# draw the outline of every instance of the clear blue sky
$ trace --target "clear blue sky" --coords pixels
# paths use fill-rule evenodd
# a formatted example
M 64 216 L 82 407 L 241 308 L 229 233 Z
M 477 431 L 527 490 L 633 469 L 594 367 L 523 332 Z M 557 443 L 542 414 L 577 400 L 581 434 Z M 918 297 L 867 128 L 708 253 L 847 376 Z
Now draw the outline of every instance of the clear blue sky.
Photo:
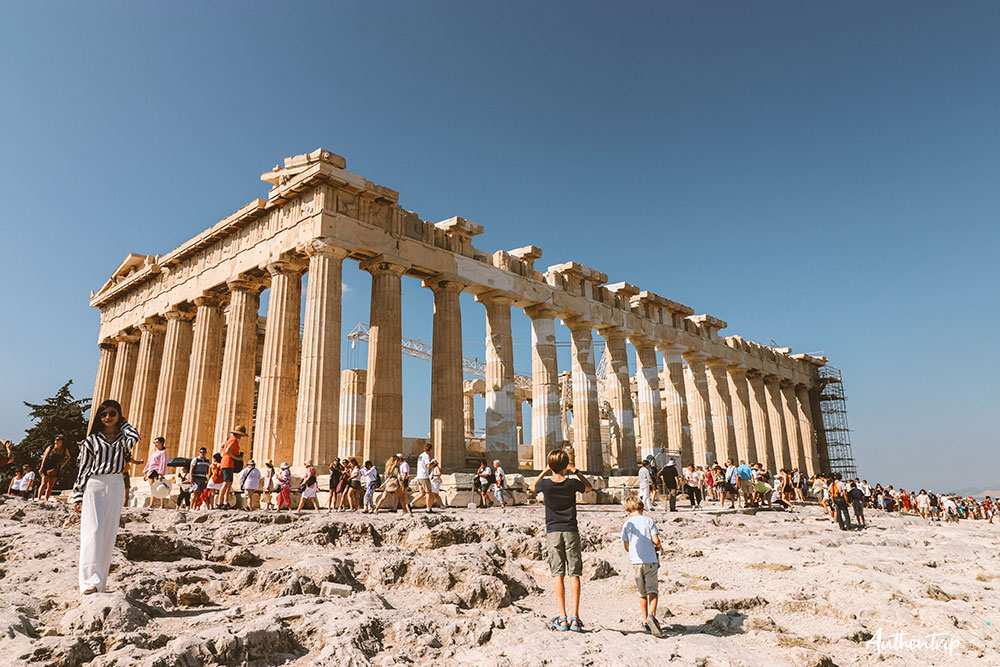
M 1000 4 L 930 2 L 444 3 L 0 2 L 0 192 L 3 196 L 0 291 L 0 436 L 19 440 L 29 423 L 21 400 L 40 400 L 72 377 L 77 396 L 90 396 L 96 371 L 98 314 L 87 300 L 128 252 L 165 253 L 267 190 L 257 177 L 283 158 L 322 146 L 346 156 L 349 170 L 400 191 L 400 204 L 433 221 L 460 214 L 487 227 L 477 246 L 489 251 L 535 244 L 545 251 L 541 266 L 575 260 L 729 321 L 728 333 L 826 355 L 844 372 L 856 458 L 865 477 L 908 487 L 999 487 L 1000 451 L 996 420 L 1000 366 L 996 352 L 1000 191 Z M 428 364 L 406 360 L 406 435 L 426 433 Z M 409 279 L 404 289 L 404 335 L 430 339 L 430 295 Z M 344 325 L 367 320 L 368 279 L 348 262 Z M 464 299 L 466 354 L 482 357 L 483 307 Z M 518 370 L 529 370 L 527 320 L 517 317 Z

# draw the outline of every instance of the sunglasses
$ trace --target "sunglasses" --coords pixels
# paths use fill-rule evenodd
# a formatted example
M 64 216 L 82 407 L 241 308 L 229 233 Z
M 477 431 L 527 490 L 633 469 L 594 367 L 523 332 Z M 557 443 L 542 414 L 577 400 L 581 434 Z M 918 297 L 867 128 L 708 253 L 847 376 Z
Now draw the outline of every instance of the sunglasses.
M 100 414 L 99 413 L 99 418 L 102 419 L 109 417 L 115 417 L 119 414 L 118 413 L 114 411 L 107 411 L 109 412 L 104 412 Z

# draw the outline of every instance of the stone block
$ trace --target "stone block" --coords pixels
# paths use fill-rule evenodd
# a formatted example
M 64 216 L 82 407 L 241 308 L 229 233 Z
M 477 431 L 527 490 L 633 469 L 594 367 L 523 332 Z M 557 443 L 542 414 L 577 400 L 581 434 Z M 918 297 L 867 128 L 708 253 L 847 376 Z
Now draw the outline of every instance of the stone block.
M 602 477 L 598 476 L 593 476 L 590 480 L 593 487 L 596 490 L 607 488 L 608 485 L 607 478 Z
M 596 504 L 599 502 L 598 495 L 598 491 L 591 491 L 586 493 L 578 495 L 578 504 Z
M 465 507 L 471 503 L 477 503 L 479 499 L 477 494 L 471 491 L 453 489 L 449 490 L 442 489 L 442 498 L 448 507 Z
M 608 478 L 608 488 L 625 488 L 638 489 L 638 476 L 612 476 Z
M 465 473 L 457 472 L 449 474 L 443 474 L 441 479 L 442 483 L 442 488 L 473 489 L 474 473 Z
M 507 476 L 507 487 L 511 489 L 522 489 L 526 487 L 527 483 L 525 479 L 525 476 L 519 473 L 514 473 Z
M 353 589 L 349 586 L 332 582 L 322 582 L 320 589 L 320 595 L 324 597 L 348 597 L 353 593 Z

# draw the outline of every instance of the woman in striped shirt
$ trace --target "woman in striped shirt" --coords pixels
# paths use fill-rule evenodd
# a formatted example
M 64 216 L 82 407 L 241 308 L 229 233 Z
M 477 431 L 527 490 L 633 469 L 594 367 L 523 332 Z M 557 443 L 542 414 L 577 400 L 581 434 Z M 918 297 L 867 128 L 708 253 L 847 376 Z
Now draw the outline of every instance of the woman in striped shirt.
M 81 517 L 79 572 L 80 591 L 84 595 L 105 591 L 106 584 L 125 496 L 123 473 L 134 447 L 140 439 L 140 435 L 125 419 L 119 403 L 114 400 L 106 400 L 99 405 L 94 426 L 80 448 L 77 479 L 74 487 L 73 508 Z

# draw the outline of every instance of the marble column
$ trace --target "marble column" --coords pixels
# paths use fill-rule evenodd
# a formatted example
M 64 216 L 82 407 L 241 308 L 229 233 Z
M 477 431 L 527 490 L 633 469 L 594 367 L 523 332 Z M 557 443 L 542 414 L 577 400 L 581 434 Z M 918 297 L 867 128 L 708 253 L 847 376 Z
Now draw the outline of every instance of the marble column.
M 116 339 L 117 347 L 114 370 L 110 390 L 110 397 L 121 403 L 123 415 L 128 419 L 132 420 L 131 405 L 131 399 L 135 378 L 135 374 L 138 351 L 139 336 L 134 334 L 120 334 Z
M 658 346 L 664 362 L 662 385 L 666 401 L 666 413 L 665 434 L 668 449 L 681 453 L 682 464 L 687 465 L 694 462 L 691 433 L 690 433 L 685 374 L 682 354 L 685 350 L 677 345 L 664 344 Z
M 563 438 L 561 405 L 554 318 L 558 314 L 555 310 L 539 305 L 524 309 L 531 320 L 532 340 L 532 445 L 534 469 L 541 470 L 545 469 L 548 452 L 562 446 Z
M 602 455 L 601 424 L 591 323 L 583 321 L 571 320 L 564 322 L 571 332 L 572 386 L 573 401 L 572 422 L 573 444 L 576 467 L 583 471 L 599 473 L 605 470 Z
M 391 456 L 401 451 L 402 443 L 401 313 L 401 278 L 407 267 L 378 256 L 361 264 L 361 268 L 372 275 L 369 327 L 369 340 L 366 397 L 366 420 L 364 457 L 381 466 Z
M 363 462 L 364 443 L 367 371 L 362 369 L 346 369 L 341 372 L 340 385 L 339 434 L 339 449 L 335 454 L 341 458 L 356 458 Z
M 517 439 L 517 443 L 519 447 L 524 444 L 523 431 L 523 401 L 519 398 L 515 397 L 515 418 Z
M 716 449 L 713 429 L 712 414 L 708 380 L 705 362 L 708 356 L 703 353 L 691 351 L 685 352 L 683 356 L 688 365 L 685 374 L 686 393 L 692 444 L 692 461 L 696 466 L 708 464 L 710 459 L 716 458 Z
M 805 385 L 796 385 L 795 391 L 798 402 L 798 410 L 801 438 L 804 445 L 806 464 L 805 468 L 799 468 L 811 476 L 817 473 L 820 468 L 820 464 L 811 408 L 809 387 Z
M 809 390 L 809 405 L 811 409 L 813 429 L 816 446 L 816 456 L 818 463 L 818 471 L 821 473 L 830 473 L 830 467 L 828 447 L 822 409 L 822 405 L 820 400 L 821 392 L 820 387 L 814 387 Z
M 637 461 L 635 423 L 635 410 L 631 392 L 631 375 L 629 367 L 625 333 L 618 328 L 604 328 L 599 332 L 605 341 L 610 363 L 606 383 L 611 411 L 611 424 L 610 461 L 611 467 L 620 469 L 627 475 L 637 471 Z
M 747 373 L 749 388 L 750 409 L 754 440 L 756 447 L 756 455 L 752 462 L 762 463 L 768 470 L 773 470 L 775 458 L 769 418 L 768 401 L 764 381 L 764 374 L 757 370 L 752 370 Z
M 655 455 L 658 451 L 666 447 L 656 353 L 653 343 L 645 339 L 633 338 L 632 342 L 636 350 L 637 371 L 636 375 L 638 412 L 641 440 L 641 458 L 645 459 L 648 455 Z
M 732 402 L 729 390 L 729 381 L 727 367 L 729 363 L 721 359 L 713 359 L 706 362 L 713 430 L 715 440 L 716 456 L 716 461 L 724 467 L 727 459 L 731 458 L 735 460 L 738 456 L 735 440 L 735 430 L 731 421 L 733 413 Z
M 471 393 L 463 393 L 463 409 L 465 433 L 470 436 L 475 433 L 475 407 L 474 402 L 475 398 L 475 394 Z
M 117 346 L 113 341 L 108 340 L 99 344 L 99 361 L 92 401 L 91 413 L 87 431 L 93 426 L 100 403 L 109 398 L 113 376 Z M 149 437 L 145 433 L 139 433 L 144 438 Z
M 738 365 L 729 365 L 728 369 L 730 393 L 733 412 L 733 423 L 738 457 L 733 461 L 744 461 L 749 464 L 757 460 L 754 432 L 752 421 L 747 369 Z
M 204 446 L 211 452 L 217 443 L 213 442 L 218 404 L 223 352 L 223 313 L 218 296 L 202 296 L 193 300 L 196 307 L 193 329 L 193 339 L 179 446 L 179 455 L 190 458 L 196 457 L 200 448 Z
M 317 239 L 308 244 L 305 249 L 309 259 L 299 374 L 298 398 L 296 412 L 294 461 L 311 459 L 314 464 L 325 465 L 338 455 L 337 443 L 340 429 L 338 422 L 340 408 L 337 401 L 342 399 L 341 380 L 342 263 L 348 252 Z M 364 398 L 359 409 L 363 416 Z M 361 456 L 361 442 L 356 455 Z M 363 431 L 358 434 L 363 441 Z
M 137 429 L 143 439 L 149 439 L 154 415 L 159 376 L 161 368 L 165 334 L 165 325 L 152 319 L 139 325 L 140 336 L 133 388 L 131 395 L 129 414 L 130 423 Z
M 791 458 L 788 439 L 785 424 L 783 401 L 779 384 L 780 378 L 769 375 L 764 377 L 765 391 L 767 399 L 768 417 L 774 457 L 769 467 L 770 472 L 774 473 L 783 468 L 790 467 Z
M 795 385 L 790 381 L 785 380 L 780 383 L 786 430 L 789 446 L 790 458 L 786 460 L 787 467 L 790 471 L 793 467 L 798 467 L 801 472 L 807 468 L 804 446 L 801 437 L 801 430 L 798 422 L 799 418 L 798 399 L 795 392 Z
M 299 336 L 301 305 L 302 268 L 297 262 L 277 261 L 266 266 L 271 279 L 261 370 L 259 382 L 256 415 L 253 437 L 253 450 L 257 460 L 288 461 L 293 467 L 301 464 L 307 459 L 297 460 L 294 442 L 298 385 L 300 340 Z M 330 463 L 310 460 L 314 464 Z
M 486 383 L 485 452 L 487 460 L 492 464 L 492 459 L 499 459 L 505 470 L 510 471 L 518 469 L 513 358 L 510 307 L 513 301 L 510 297 L 488 293 L 477 296 L 477 300 L 486 307 Z
M 207 446 L 210 452 L 220 447 L 230 435 L 231 431 L 239 426 L 245 426 L 252 438 L 256 362 L 258 341 L 259 295 L 263 284 L 260 280 L 244 279 L 234 279 L 227 283 L 230 293 L 230 303 L 227 311 L 225 345 L 223 353 L 218 403 L 215 421 L 214 442 Z M 248 438 L 243 440 L 244 446 L 253 440 Z M 274 461 L 276 468 L 282 461 Z
M 140 433 L 151 453 L 153 440 L 159 436 L 165 439 L 168 457 L 177 456 L 184 405 L 184 401 L 192 343 L 192 313 L 175 308 L 164 314 L 167 322 L 152 426 L 149 435 Z
M 439 277 L 425 281 L 425 286 L 430 288 L 434 295 L 430 409 L 431 437 L 434 448 L 434 456 L 440 464 L 443 471 L 452 472 L 464 469 L 466 456 L 464 420 L 464 397 L 461 306 L 460 297 L 465 284 Z

